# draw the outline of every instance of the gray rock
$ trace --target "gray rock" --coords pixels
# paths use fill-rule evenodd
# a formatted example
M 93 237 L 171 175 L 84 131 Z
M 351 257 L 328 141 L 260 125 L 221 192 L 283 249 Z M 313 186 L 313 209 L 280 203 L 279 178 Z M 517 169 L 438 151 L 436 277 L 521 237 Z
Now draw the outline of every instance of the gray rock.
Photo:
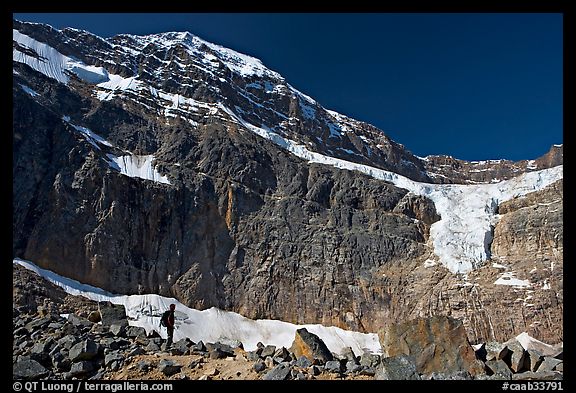
M 298 367 L 306 368 L 311 366 L 312 364 L 312 362 L 305 356 L 301 356 L 296 360 L 295 365 Z
M 94 358 L 98 355 L 99 345 L 92 340 L 88 339 L 80 342 L 76 344 L 70 349 L 69 353 L 69 357 L 72 362 L 78 362 L 86 360 L 90 360 Z
M 132 357 L 145 354 L 147 352 L 142 347 L 138 346 L 134 348 L 130 350 L 129 350 L 126 356 L 128 357 Z
M 243 349 L 243 343 L 239 340 L 235 339 L 223 338 L 219 338 L 217 341 L 223 344 L 227 345 L 233 349 L 235 348 L 239 348 Z
M 421 379 L 416 370 L 416 365 L 413 357 L 401 354 L 393 357 L 383 358 L 380 365 L 377 369 L 375 376 L 375 379 L 380 380 L 419 380 Z
M 525 371 L 530 369 L 529 362 L 527 365 L 527 358 L 526 353 L 523 347 L 519 341 L 514 339 L 508 341 L 504 344 L 508 351 L 506 352 L 504 351 L 500 353 L 504 355 L 501 359 L 510 367 L 513 372 L 517 373 Z
M 158 368 L 163 374 L 167 376 L 171 376 L 180 372 L 182 365 L 170 360 L 169 360 L 164 359 L 159 362 Z
M 290 352 L 284 347 L 283 347 L 276 349 L 276 351 L 274 353 L 273 358 L 277 358 L 280 359 L 279 363 L 284 362 L 282 361 L 287 361 L 291 360 Z
M 143 327 L 135 326 L 129 326 L 126 330 L 126 335 L 129 337 L 134 338 L 140 336 L 146 337 L 146 331 Z
M 355 361 L 353 360 L 349 360 L 346 362 L 346 366 L 345 371 L 348 373 L 357 373 L 361 371 L 364 367 L 365 366 L 362 366 Z
M 353 351 L 351 347 L 346 347 L 344 349 L 340 355 L 341 355 L 341 359 L 344 359 L 348 361 L 352 361 L 358 364 L 358 358 Z
M 377 370 L 373 367 L 370 367 L 362 366 L 362 368 L 359 373 L 360 375 L 375 376 Z
M 367 367 L 377 367 L 380 363 L 381 359 L 380 355 L 376 354 L 368 353 L 363 353 L 360 358 L 360 365 Z
M 284 363 L 280 363 L 265 374 L 262 378 L 264 380 L 287 380 L 290 375 L 291 370 L 288 364 Z
M 538 368 L 544 359 L 541 353 L 541 352 L 538 351 L 534 349 L 530 349 L 526 350 L 526 365 L 528 370 L 531 371 L 537 371 Z
M 13 379 L 18 380 L 35 380 L 46 377 L 48 375 L 49 371 L 43 366 L 35 360 L 22 360 L 16 362 L 13 367 Z
M 485 363 L 485 365 L 487 368 L 487 374 L 493 378 L 491 379 L 506 380 L 510 380 L 512 377 L 512 373 L 507 364 L 503 360 L 500 359 L 496 360 L 490 360 Z
M 203 342 L 203 341 L 200 340 L 200 341 L 190 347 L 190 351 L 193 352 L 206 352 L 206 347 Z
M 225 358 L 229 356 L 234 356 L 234 354 L 232 353 L 223 351 L 221 348 L 217 347 L 215 347 L 209 351 L 209 357 L 212 359 L 220 359 Z
M 139 371 L 147 372 L 148 371 L 152 368 L 152 363 L 148 361 L 144 360 L 141 360 L 137 362 L 136 367 Z
M 124 356 L 123 356 L 118 352 L 112 352 L 105 355 L 104 363 L 105 367 L 109 367 L 112 362 L 117 362 L 122 363 L 124 360 Z
M 546 356 L 543 360 L 541 364 L 539 366 L 536 371 L 539 372 L 544 372 L 553 371 L 557 365 L 558 365 L 564 362 L 563 361 L 555 358 Z
M 563 380 L 563 375 L 556 371 L 538 371 L 536 372 L 529 371 L 521 373 L 511 375 L 513 380 L 537 380 L 541 381 L 554 380 Z
M 492 341 L 484 344 L 484 350 L 486 351 L 485 360 L 486 361 L 502 359 L 508 351 L 503 343 Z
M 128 321 L 125 309 L 123 305 L 116 305 L 109 303 L 101 303 L 100 306 L 100 312 L 103 326 L 104 325 L 110 326 L 113 325 L 128 326 Z
M 557 365 L 556 366 L 554 369 L 554 370 L 559 372 L 562 373 L 563 373 L 563 363 L 561 363 Z
M 73 313 L 72 313 L 70 314 L 69 314 L 67 319 L 70 323 L 76 327 L 92 327 L 93 323 L 88 320 L 84 318 L 80 317 Z
M 472 378 L 470 374 L 466 371 L 459 371 L 457 372 L 448 374 L 446 373 L 440 373 L 434 372 L 430 374 L 422 376 L 422 379 L 427 380 L 472 380 Z
M 61 329 L 64 325 L 63 323 L 59 322 L 53 322 L 49 324 L 48 325 L 48 329 L 54 330 L 57 331 Z
M 24 328 L 29 332 L 34 332 L 44 328 L 52 321 L 49 317 L 45 317 L 41 318 L 34 319 L 30 322 L 25 324 Z
M 333 360 L 333 355 L 328 349 L 323 341 L 316 335 L 307 331 L 304 327 L 296 331 L 295 338 L 290 350 L 296 357 L 305 356 L 309 358 L 310 360 L 317 359 L 321 362 L 325 362 Z
M 68 350 L 74 345 L 80 341 L 76 336 L 70 335 L 66 335 L 57 341 L 58 344 L 64 348 Z
M 29 335 L 29 330 L 25 327 L 21 326 L 23 327 L 19 327 L 14 330 L 13 331 L 13 336 L 25 336 Z
M 70 370 L 69 375 L 69 376 L 74 377 L 83 377 L 94 370 L 95 368 L 92 362 L 88 361 L 78 361 L 80 362 L 73 363 Z
M 329 372 L 336 373 L 341 373 L 343 370 L 341 362 L 338 360 L 330 360 L 332 361 L 327 361 L 324 366 L 325 370 Z
M 126 326 L 128 325 L 113 324 L 111 326 L 110 324 L 109 330 L 114 336 L 121 337 L 126 337 Z
M 247 359 L 254 362 L 259 360 L 260 358 L 260 357 L 257 351 L 248 351 L 246 354 Z
M 147 333 L 147 336 L 149 339 L 154 338 L 159 338 L 161 337 L 159 333 L 155 330 L 153 328 L 151 331 Z
M 253 368 L 258 374 L 266 369 L 266 366 L 264 362 L 265 361 L 259 360 L 254 363 Z
M 159 352 L 160 350 L 160 346 L 159 346 L 155 343 L 151 341 L 145 348 L 146 352 Z
M 260 354 L 260 357 L 264 358 L 269 357 L 267 356 L 273 357 L 276 350 L 276 346 L 272 345 L 266 345 L 262 350 Z
M 90 330 L 91 333 L 102 336 L 108 334 L 109 332 L 109 327 L 98 323 L 94 323 Z

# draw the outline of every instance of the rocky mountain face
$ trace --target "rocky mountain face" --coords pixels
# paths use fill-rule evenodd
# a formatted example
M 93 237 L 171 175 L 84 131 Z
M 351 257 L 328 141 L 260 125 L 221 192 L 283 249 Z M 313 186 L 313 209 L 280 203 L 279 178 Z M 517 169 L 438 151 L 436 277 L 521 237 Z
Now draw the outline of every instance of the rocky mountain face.
M 322 164 L 311 152 L 396 173 L 416 181 L 431 183 L 490 183 L 562 164 L 562 147 L 555 147 L 544 157 L 532 161 L 466 162 L 442 156 L 416 157 L 375 127 L 328 110 L 287 83 L 279 74 L 264 67 L 258 60 L 206 42 L 187 33 L 167 33 L 145 36 L 121 35 L 106 39 L 75 29 L 54 30 L 50 26 L 13 21 L 13 254 L 60 274 L 117 293 L 155 293 L 172 296 L 197 309 L 214 306 L 255 318 L 272 318 L 298 323 L 319 323 L 372 333 L 394 321 L 439 314 L 460 316 L 471 340 L 503 340 L 524 331 L 545 342 L 562 341 L 562 181 L 542 190 L 500 204 L 493 234 L 491 261 L 467 274 L 454 274 L 433 260 L 434 249 L 430 241 L 430 227 L 441 218 L 431 200 L 362 173 Z

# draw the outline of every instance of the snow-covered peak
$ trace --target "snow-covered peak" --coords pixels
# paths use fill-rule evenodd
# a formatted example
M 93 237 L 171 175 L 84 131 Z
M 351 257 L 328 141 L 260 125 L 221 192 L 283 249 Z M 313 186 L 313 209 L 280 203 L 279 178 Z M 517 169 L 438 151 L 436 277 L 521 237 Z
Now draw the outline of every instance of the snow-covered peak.
M 128 37 L 142 49 L 152 43 L 160 46 L 169 47 L 178 44 L 182 45 L 188 48 L 192 54 L 201 58 L 205 55 L 202 46 L 208 47 L 212 51 L 214 56 L 234 72 L 244 77 L 249 76 L 263 77 L 264 76 L 279 80 L 283 80 L 280 74 L 265 67 L 259 59 L 213 43 L 204 40 L 188 32 L 165 32 L 154 34 L 141 36 L 137 35 L 120 35 L 116 37 Z

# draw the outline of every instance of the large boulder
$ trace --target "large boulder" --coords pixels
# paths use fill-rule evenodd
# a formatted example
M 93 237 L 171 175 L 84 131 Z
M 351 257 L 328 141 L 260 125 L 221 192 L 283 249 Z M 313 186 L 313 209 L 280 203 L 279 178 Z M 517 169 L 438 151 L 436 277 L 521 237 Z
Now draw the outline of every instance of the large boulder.
M 48 375 L 48 370 L 35 360 L 22 360 L 15 363 L 13 369 L 13 379 L 18 380 L 22 379 L 25 380 L 33 380 L 42 378 Z
M 113 325 L 128 326 L 128 321 L 125 308 L 123 305 L 117 305 L 110 303 L 101 303 L 100 306 L 100 312 L 102 324 L 108 326 Z
M 414 357 L 417 371 L 421 374 L 429 374 L 434 372 L 450 374 L 459 371 L 467 371 L 472 375 L 477 375 L 483 373 L 483 369 L 475 358 L 475 353 L 468 341 L 462 321 L 446 316 L 435 316 L 428 318 L 419 318 L 390 325 L 379 331 L 380 342 L 385 356 L 392 357 L 404 354 Z
M 333 356 L 323 341 L 316 335 L 304 328 L 296 330 L 295 338 L 290 349 L 290 352 L 294 353 L 295 357 L 305 356 L 312 361 L 315 359 L 325 362 L 333 360 Z

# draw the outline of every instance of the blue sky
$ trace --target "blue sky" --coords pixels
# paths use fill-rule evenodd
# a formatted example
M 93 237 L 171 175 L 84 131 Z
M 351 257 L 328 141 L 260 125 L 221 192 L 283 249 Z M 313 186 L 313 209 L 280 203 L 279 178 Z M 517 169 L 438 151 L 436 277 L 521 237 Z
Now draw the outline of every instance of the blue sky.
M 562 120 L 562 15 L 553 13 L 437 14 L 354 13 L 272 14 L 81 14 L 63 13 L 59 14 L 13 14 L 19 20 L 48 23 L 59 29 L 68 26 L 87 30 L 104 37 L 120 33 L 144 34 L 168 31 L 188 31 L 204 39 L 259 58 L 269 68 L 281 73 L 290 84 L 317 100 L 325 107 L 377 126 L 416 155 L 445 154 L 467 160 L 500 159 L 522 160 L 536 158 L 547 152 L 551 145 L 563 143 Z

